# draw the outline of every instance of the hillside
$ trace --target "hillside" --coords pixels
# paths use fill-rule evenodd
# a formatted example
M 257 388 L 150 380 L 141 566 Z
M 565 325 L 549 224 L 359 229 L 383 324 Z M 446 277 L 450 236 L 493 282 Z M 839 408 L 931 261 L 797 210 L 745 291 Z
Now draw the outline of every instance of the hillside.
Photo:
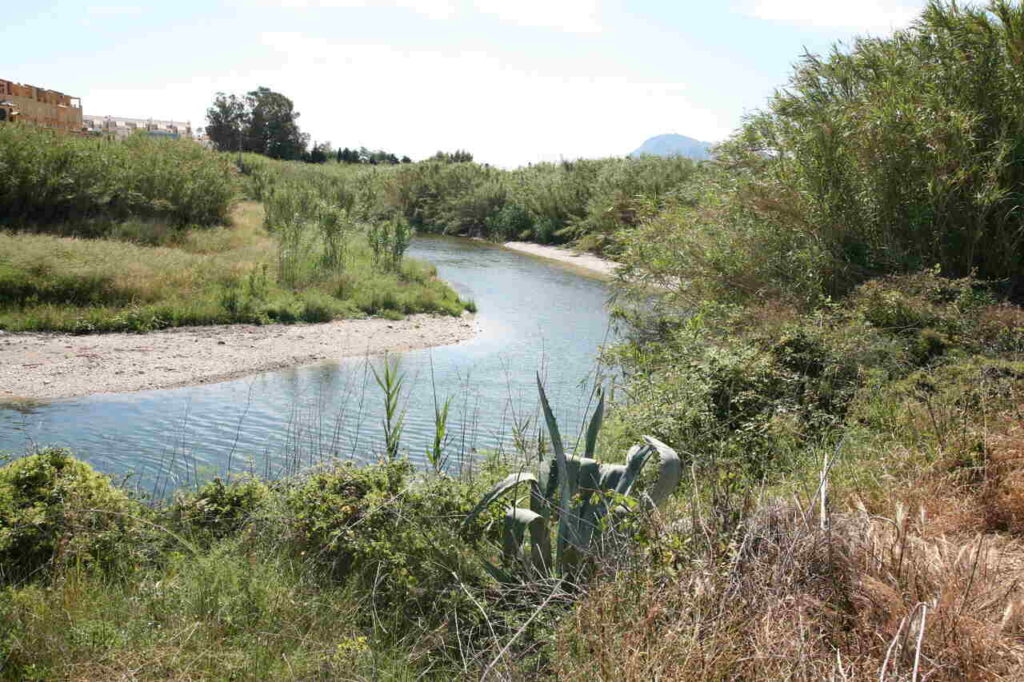
M 703 141 L 677 134 L 665 134 L 649 138 L 637 149 L 631 153 L 629 157 L 637 157 L 645 155 L 650 155 L 664 157 L 684 157 L 696 160 L 706 160 L 712 158 L 711 150 L 713 143 Z

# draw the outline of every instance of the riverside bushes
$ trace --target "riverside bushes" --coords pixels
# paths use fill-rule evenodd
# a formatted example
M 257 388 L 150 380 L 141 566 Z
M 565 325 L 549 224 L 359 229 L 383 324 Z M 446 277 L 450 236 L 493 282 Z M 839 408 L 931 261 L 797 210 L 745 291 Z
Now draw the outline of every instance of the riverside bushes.
M 1024 218 L 1020 209 L 1024 188 L 1024 69 L 1018 55 L 1024 12 L 1019 4 L 1000 0 L 983 7 L 933 2 L 910 28 L 886 37 L 860 39 L 823 57 L 808 55 L 801 60 L 786 87 L 719 149 L 716 163 L 704 165 L 685 193 L 691 200 L 648 215 L 639 230 L 622 232 L 622 259 L 637 266 L 628 272 L 632 280 L 669 284 L 694 303 L 705 297 L 743 302 L 768 297 L 814 306 L 827 296 L 842 296 L 861 283 L 875 277 L 938 267 L 945 276 L 1006 280 L 1013 296 L 1020 296 L 1020 275 L 1024 260 Z
M 460 525 L 480 491 L 474 485 L 442 477 L 419 478 L 404 461 L 360 467 L 341 465 L 269 484 L 248 479 L 214 480 L 168 504 L 147 507 L 127 497 L 102 476 L 64 451 L 47 451 L 0 466 L 0 679 L 102 678 L 143 665 L 142 677 L 172 676 L 187 668 L 203 678 L 244 677 L 369 678 L 387 671 L 458 670 L 458 648 L 475 646 L 504 624 L 500 605 L 482 615 L 479 604 L 495 599 L 480 587 L 484 582 L 476 552 L 492 515 L 467 530 Z
M 273 195 L 275 185 L 300 185 L 308 195 L 341 207 L 349 220 L 381 226 L 400 218 L 417 231 L 480 237 L 498 240 L 529 240 L 548 243 L 578 240 L 583 247 L 614 252 L 616 231 L 635 225 L 642 206 L 660 207 L 693 177 L 698 164 L 685 158 L 602 159 L 540 164 L 508 171 L 470 162 L 455 163 L 437 159 L 395 166 L 356 166 L 329 163 L 315 166 L 275 162 L 253 155 L 243 155 L 239 166 L 248 179 L 248 193 L 261 200 Z
M 392 228 L 382 246 L 369 238 L 370 227 L 349 214 L 345 196 L 317 191 L 276 174 L 287 165 L 276 166 L 266 179 L 265 210 L 254 202 L 236 203 L 237 184 L 228 157 L 211 153 L 196 144 L 135 137 L 124 142 L 54 135 L 26 127 L 0 125 L 0 163 L 12 168 L 14 182 L 0 186 L 0 202 L 10 200 L 7 230 L 0 232 L 0 329 L 11 331 L 53 330 L 80 333 L 119 331 L 142 332 L 177 326 L 241 323 L 318 322 L 368 315 L 400 316 L 418 313 L 462 314 L 466 306 L 429 265 L 403 259 L 410 233 Z M 30 179 L 53 184 L 50 189 L 32 189 Z M 37 196 L 46 210 L 35 211 L 30 199 Z
M 154 139 L 141 135 L 119 142 L 106 139 L 64 135 L 24 125 L 0 124 L 0 174 L 4 179 L 0 186 L 0 222 L 9 225 L 26 225 L 92 235 L 112 229 L 114 222 L 132 218 L 165 221 L 175 226 L 224 224 L 236 194 L 236 185 L 228 158 L 209 151 L 190 141 Z
M 50 569 L 81 564 L 93 564 L 108 567 L 139 550 L 133 533 L 137 528 L 138 509 L 125 494 L 111 485 L 109 479 L 71 456 L 69 450 L 47 449 L 0 467 L 0 584 L 15 582 L 39 575 L 47 575 Z

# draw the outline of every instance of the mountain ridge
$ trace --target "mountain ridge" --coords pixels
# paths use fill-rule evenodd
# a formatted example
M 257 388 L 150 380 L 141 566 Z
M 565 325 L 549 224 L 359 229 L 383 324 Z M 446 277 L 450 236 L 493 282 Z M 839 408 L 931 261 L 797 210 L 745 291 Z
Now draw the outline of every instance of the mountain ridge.
M 628 155 L 633 158 L 645 155 L 649 155 L 665 157 L 680 156 L 697 160 L 707 160 L 712 158 L 711 149 L 715 144 L 686 136 L 672 133 L 659 135 L 649 138 L 638 148 Z

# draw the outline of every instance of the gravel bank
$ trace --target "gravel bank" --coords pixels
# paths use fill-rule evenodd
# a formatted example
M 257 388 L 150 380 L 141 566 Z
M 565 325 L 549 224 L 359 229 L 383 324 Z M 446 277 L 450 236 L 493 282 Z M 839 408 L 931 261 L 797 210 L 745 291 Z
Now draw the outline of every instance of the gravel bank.
M 478 330 L 473 316 L 465 315 L 460 318 L 418 315 L 397 322 L 381 319 L 346 320 L 320 324 L 271 325 L 260 326 L 238 325 L 179 328 L 143 334 L 109 334 L 78 336 L 49 333 L 0 333 L 0 401 L 20 399 L 47 400 L 76 397 L 95 393 L 126 392 L 218 382 L 264 371 L 355 356 L 372 355 L 459 343 L 473 336 Z
M 528 242 L 505 242 L 503 247 L 532 255 L 568 264 L 603 278 L 611 278 L 620 264 L 586 252 L 578 252 L 568 248 L 562 247 L 542 245 Z

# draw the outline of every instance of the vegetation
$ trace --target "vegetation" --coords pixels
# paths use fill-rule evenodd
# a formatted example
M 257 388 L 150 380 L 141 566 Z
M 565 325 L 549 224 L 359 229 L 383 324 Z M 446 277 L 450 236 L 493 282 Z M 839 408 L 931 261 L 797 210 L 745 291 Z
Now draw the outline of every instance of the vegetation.
M 440 154 L 417 164 L 383 165 L 324 164 L 318 167 L 301 164 L 275 164 L 258 156 L 245 156 L 240 166 L 249 179 L 251 196 L 263 200 L 270 178 L 280 175 L 333 204 L 342 206 L 355 219 L 377 224 L 400 217 L 417 231 L 471 236 L 499 240 L 530 240 L 548 243 L 577 240 L 586 248 L 617 252 L 617 232 L 635 225 L 643 209 L 661 207 L 683 189 L 698 167 L 691 160 L 657 158 L 588 160 L 531 166 L 508 172 L 472 162 L 469 153 Z
M 218 93 L 207 113 L 208 124 L 205 132 L 218 150 L 226 152 L 248 152 L 261 154 L 277 159 L 305 159 L 309 136 L 301 132 L 297 124 L 300 115 L 289 98 L 264 87 L 260 87 L 242 97 Z
M 236 190 L 227 159 L 207 152 L 189 141 L 156 139 L 141 135 L 119 142 L 98 138 L 76 137 L 27 126 L 1 125 L 0 130 L 0 170 L 5 180 L 0 186 L 0 227 L 32 228 L 41 231 L 59 230 L 82 236 L 103 236 L 123 221 L 156 221 L 177 227 L 218 225 L 226 221 Z
M 492 575 L 506 583 L 513 583 L 518 579 L 556 576 L 573 581 L 581 580 L 602 538 L 602 529 L 613 518 L 625 518 L 627 508 L 619 504 L 631 494 L 653 453 L 659 457 L 659 477 L 643 500 L 653 505 L 665 503 L 681 480 L 681 467 L 678 455 L 663 443 L 647 436 L 644 444 L 631 448 L 625 464 L 602 464 L 595 459 L 597 440 L 604 413 L 604 398 L 601 394 L 588 428 L 582 455 L 567 454 L 555 419 L 538 375 L 537 383 L 554 456 L 540 476 L 524 473 L 513 473 L 493 487 L 466 517 L 465 525 L 471 525 L 478 516 L 506 494 L 515 491 L 520 484 L 529 484 L 529 508 L 510 507 L 506 512 L 503 533 L 503 567 L 485 564 Z M 555 539 L 556 554 L 552 553 L 550 524 L 557 519 Z M 529 531 L 530 554 L 528 560 L 523 551 Z
M 368 315 L 400 316 L 421 312 L 459 315 L 465 306 L 449 287 L 435 278 L 434 267 L 407 259 L 397 270 L 383 271 L 374 265 L 374 253 L 358 232 L 350 234 L 343 260 L 330 269 L 307 254 L 281 253 L 284 238 L 262 227 L 262 207 L 251 202 L 241 204 L 233 211 L 231 224 L 226 227 L 176 230 L 156 225 L 120 224 L 115 230 L 132 241 L 71 239 L 49 235 L 0 233 L 0 327 L 9 331 L 56 330 L 77 333 L 120 331 L 141 332 L 176 326 L 241 323 L 316 322 Z
M 1024 672 L 1020 568 L 1024 554 L 1024 435 L 1020 423 L 1024 378 L 1024 317 L 1019 302 L 1022 115 L 1019 90 L 1024 6 L 996 0 L 986 10 L 932 2 L 911 29 L 801 61 L 790 84 L 707 163 L 642 159 L 543 165 L 506 173 L 466 161 L 380 166 L 282 164 L 251 156 L 241 160 L 248 193 L 267 204 L 269 229 L 317 243 L 312 261 L 331 273 L 330 233 L 353 224 L 392 225 L 505 238 L 579 239 L 622 260 L 616 312 L 625 336 L 606 358 L 617 366 L 616 402 L 598 407 L 580 459 L 567 454 L 551 418 L 549 439 L 471 480 L 412 473 L 399 457 L 401 375 L 391 366 L 378 376 L 389 405 L 389 459 L 376 467 L 320 469 L 288 482 L 216 481 L 165 506 L 146 507 L 106 489 L 83 496 L 48 491 L 95 489 L 96 474 L 52 452 L 9 464 L 0 478 L 0 518 L 17 545 L 0 594 L 2 674 L 11 677 L 382 677 L 602 679 L 1015 680 Z M 619 465 L 617 453 L 647 434 L 674 447 L 667 480 L 638 472 L 639 451 Z M 123 526 L 77 522 L 105 505 L 132 506 Z M 289 227 L 289 201 L 335 216 Z M 531 508 L 499 509 L 494 502 L 525 487 Z M 629 501 L 633 490 L 664 502 L 659 509 Z M 546 478 L 523 472 L 555 454 Z M 437 406 L 437 443 L 444 440 L 443 408 Z
M 416 476 L 407 460 L 391 457 L 367 468 L 344 464 L 311 470 L 297 478 L 268 484 L 248 477 L 227 481 L 217 478 L 162 505 L 147 505 L 129 497 L 65 451 L 46 450 L 0 468 L 0 549 L 6 571 L 0 577 L 0 676 L 5 679 L 100 678 L 131 674 L 146 677 L 400 677 L 425 671 L 439 677 L 509 666 L 498 658 L 487 664 L 496 636 L 511 633 L 530 641 L 550 626 L 550 617 L 525 616 L 521 610 L 534 599 L 532 581 L 494 584 L 485 571 L 497 549 L 502 524 L 488 502 L 472 506 L 490 475 L 478 480 Z M 561 491 L 561 502 L 548 505 L 545 518 L 593 535 L 596 511 L 607 507 L 587 501 L 589 471 L 598 467 L 594 461 L 563 456 L 551 486 Z M 544 577 L 549 602 L 564 602 L 597 554 L 580 543 L 559 543 L 559 579 Z M 647 455 L 635 452 L 628 465 L 605 468 L 621 480 L 620 489 L 633 488 Z M 599 406 L 591 425 L 585 454 L 594 454 L 602 414 Z M 678 458 L 658 444 L 671 479 L 679 481 Z M 577 496 L 569 490 L 572 470 L 582 475 L 570 485 L 581 494 L 582 513 L 561 506 Z M 651 497 L 664 501 L 672 489 L 659 480 Z M 606 540 L 625 539 L 636 530 L 608 529 Z M 546 409 L 557 453 L 563 450 L 550 409 Z M 609 510 L 621 521 L 639 517 L 622 507 Z M 385 361 L 385 374 L 396 371 Z
M 355 221 L 340 206 L 283 182 L 271 171 L 262 177 L 267 188 L 265 208 L 253 202 L 236 203 L 240 188 L 233 165 L 226 158 L 187 141 L 154 140 L 139 135 L 123 142 L 65 136 L 14 125 L 0 126 L 0 163 L 8 180 L 0 190 L 0 214 L 5 216 L 6 230 L 0 231 L 0 329 L 11 331 L 54 330 L 81 333 L 101 331 L 145 331 L 175 326 L 231 323 L 314 322 L 365 315 L 400 316 L 423 312 L 459 315 L 466 307 L 450 288 L 436 279 L 433 267 L 403 258 L 412 233 L 402 221 L 377 224 Z

